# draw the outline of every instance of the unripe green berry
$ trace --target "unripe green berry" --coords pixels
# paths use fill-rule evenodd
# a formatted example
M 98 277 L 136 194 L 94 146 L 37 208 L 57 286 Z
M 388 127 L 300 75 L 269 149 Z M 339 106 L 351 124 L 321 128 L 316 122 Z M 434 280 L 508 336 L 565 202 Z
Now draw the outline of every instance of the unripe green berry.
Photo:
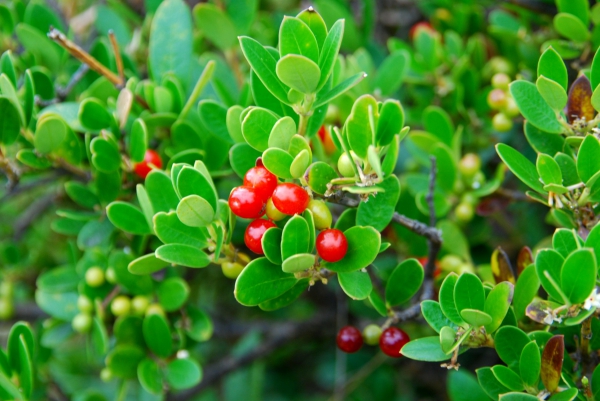
M 87 284 L 91 287 L 98 287 L 104 284 L 105 280 L 105 275 L 103 270 L 99 267 L 91 267 L 86 271 L 85 276 L 85 280 Z
M 377 325 L 373 324 L 370 324 L 363 329 L 363 337 L 365 342 L 369 345 L 377 345 L 379 342 L 380 337 L 382 333 L 382 329 Z
M 456 207 L 454 212 L 457 219 L 460 222 L 466 223 L 472 220 L 474 216 L 474 210 L 473 205 L 470 204 L 465 202 L 461 202 Z
M 459 163 L 459 170 L 463 177 L 472 177 L 480 170 L 481 166 L 481 160 L 477 154 L 471 153 L 467 153 L 462 158 Z
M 504 113 L 500 112 L 500 113 L 495 114 L 492 120 L 493 127 L 495 131 L 501 132 L 505 132 L 509 131 L 512 127 L 512 120 L 507 117 Z
M 14 306 L 13 302 L 11 298 L 0 298 L 0 320 L 7 320 L 13 317 L 14 313 Z
M 490 91 L 487 97 L 487 102 L 489 106 L 493 109 L 498 110 L 502 109 L 507 103 L 507 96 L 505 91 L 501 89 L 494 89 Z
M 12 281 L 5 280 L 0 283 L 0 297 L 12 297 L 14 294 L 14 286 L 12 282 Z
M 225 262 L 221 264 L 222 271 L 225 277 L 229 278 L 230 279 L 235 279 L 240 275 L 244 268 L 245 267 L 241 264 L 236 262 Z
M 131 307 L 131 302 L 128 296 L 121 295 L 116 297 L 115 297 L 111 303 L 111 311 L 116 317 L 123 316 L 129 314 Z
M 147 307 L 145 315 L 148 316 L 155 314 L 162 315 L 160 316 L 165 316 L 165 312 L 161 305 L 156 303 L 152 303 Z
M 147 296 L 137 295 L 132 299 L 131 304 L 132 313 L 137 316 L 143 316 L 146 311 L 150 303 L 150 301 Z
M 77 302 L 77 306 L 80 311 L 80 312 L 84 313 L 89 314 L 94 311 L 94 305 L 92 301 L 88 297 L 84 295 L 80 295 L 78 298 Z
M 463 262 L 461 258 L 455 255 L 450 254 L 445 256 L 440 260 L 440 266 L 444 271 L 451 272 L 458 272 L 462 266 Z
M 273 203 L 272 198 L 269 198 L 266 205 L 266 214 L 269 219 L 273 221 L 279 221 L 288 216 L 278 210 Z
M 517 117 L 520 113 L 520 111 L 513 97 L 508 95 L 506 103 L 503 109 L 502 110 L 505 115 L 510 118 Z
M 312 211 L 315 227 L 316 229 L 321 230 L 331 227 L 332 221 L 332 216 L 330 211 L 324 201 L 313 199 L 309 201 L 307 208 Z
M 511 81 L 510 77 L 505 73 L 500 72 L 493 75 L 491 81 L 492 86 L 495 88 L 504 90 L 508 89 L 509 85 Z
M 92 319 L 91 315 L 83 313 L 79 313 L 73 318 L 72 325 L 73 329 L 77 332 L 82 333 L 87 333 L 91 329 L 92 323 Z
M 112 380 L 113 376 L 112 371 L 108 368 L 103 368 L 100 373 L 100 377 L 103 382 L 108 382 Z
M 114 268 L 112 267 L 108 267 L 105 273 L 105 277 L 107 282 L 111 284 L 116 284 L 117 280 L 116 274 Z
M 338 169 L 341 175 L 345 177 L 354 177 L 355 175 L 355 171 L 353 167 L 352 166 L 353 161 L 350 158 L 346 152 L 342 153 L 338 160 Z

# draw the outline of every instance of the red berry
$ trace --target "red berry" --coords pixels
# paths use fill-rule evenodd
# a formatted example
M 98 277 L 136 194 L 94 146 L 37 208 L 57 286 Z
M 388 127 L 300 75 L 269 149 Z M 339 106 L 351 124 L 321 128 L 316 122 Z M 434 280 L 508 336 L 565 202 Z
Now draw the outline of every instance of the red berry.
M 412 40 L 415 38 L 417 31 L 421 29 L 425 29 L 431 31 L 431 32 L 435 32 L 435 31 L 429 22 L 424 21 L 416 23 L 412 26 L 409 32 L 409 39 Z
M 318 135 L 323 145 L 324 149 L 327 154 L 330 154 L 334 152 L 336 148 L 330 133 L 329 132 L 323 124 L 318 131 Z
M 387 355 L 395 358 L 399 358 L 403 356 L 400 351 L 404 345 L 410 341 L 410 339 L 407 333 L 400 329 L 395 327 L 391 327 L 384 330 L 379 340 L 380 349 Z
M 347 240 L 343 232 L 337 229 L 328 229 L 323 231 L 317 236 L 316 243 L 316 248 L 318 253 L 321 258 L 328 262 L 337 262 L 345 257 L 348 247 Z
M 262 166 L 256 166 L 247 171 L 244 177 L 244 186 L 254 188 L 265 202 L 270 198 L 278 184 L 277 177 Z
M 363 338 L 361 332 L 356 328 L 352 326 L 344 326 L 338 333 L 336 340 L 338 348 L 344 352 L 349 353 L 355 353 L 362 347 L 363 343 Z
M 301 187 L 292 183 L 284 183 L 279 185 L 278 185 L 272 195 L 273 202 L 276 208 L 281 212 L 288 215 L 301 214 L 307 208 L 310 198 L 307 192 Z
M 270 221 L 262 219 L 256 219 L 250 223 L 247 227 L 245 232 L 244 239 L 246 246 L 252 251 L 257 254 L 264 254 L 264 253 L 261 241 L 264 234 L 266 230 L 272 227 L 277 227 L 274 223 Z
M 262 157 L 258 157 L 256 160 L 255 165 L 257 167 L 264 167 L 263 160 L 262 162 Z
M 266 204 L 266 200 L 263 200 L 256 189 L 244 186 L 240 186 L 235 188 L 234 188 L 229 197 L 229 206 L 234 214 L 242 218 L 258 218 L 264 214 Z
M 139 176 L 140 178 L 145 179 L 148 174 L 152 171 L 152 166 L 153 166 L 159 169 L 162 168 L 162 161 L 159 154 L 155 151 L 151 149 L 148 149 L 145 154 L 144 159 L 142 162 L 135 164 L 134 169 L 135 174 Z

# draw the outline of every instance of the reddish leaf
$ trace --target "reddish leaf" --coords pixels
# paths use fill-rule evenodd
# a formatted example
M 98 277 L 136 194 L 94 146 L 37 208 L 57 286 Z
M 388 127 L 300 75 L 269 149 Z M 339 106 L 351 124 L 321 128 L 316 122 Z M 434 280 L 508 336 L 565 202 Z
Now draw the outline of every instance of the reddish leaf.
M 497 283 L 507 281 L 513 284 L 515 283 L 515 278 L 512 267 L 507 255 L 499 246 L 492 254 L 491 262 L 491 266 L 492 272 Z
M 591 121 L 595 115 L 595 111 L 591 103 L 592 89 L 589 80 L 585 75 L 582 75 L 574 81 L 570 89 L 568 95 L 568 100 L 566 114 L 570 124 L 571 123 L 578 118 L 580 119 L 585 118 L 587 121 Z
M 560 379 L 564 355 L 564 346 L 563 335 L 554 335 L 547 343 L 542 353 L 541 368 L 541 379 L 546 389 L 552 393 L 557 389 Z
M 510 203 L 510 199 L 506 197 L 501 197 L 492 195 L 485 198 L 481 200 L 478 204 L 476 208 L 476 213 L 481 216 L 488 216 L 503 210 L 507 208 Z
M 531 249 L 529 247 L 525 246 L 520 251 L 517 258 L 517 277 L 519 276 L 524 269 L 528 266 L 533 263 L 533 257 Z

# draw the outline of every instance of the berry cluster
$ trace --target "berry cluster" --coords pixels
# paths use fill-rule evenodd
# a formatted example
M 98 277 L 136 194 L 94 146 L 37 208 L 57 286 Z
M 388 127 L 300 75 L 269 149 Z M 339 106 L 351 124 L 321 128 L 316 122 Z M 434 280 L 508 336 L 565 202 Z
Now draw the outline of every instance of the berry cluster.
M 312 212 L 316 229 L 322 230 L 316 238 L 316 248 L 320 257 L 327 262 L 337 262 L 345 257 L 348 247 L 348 243 L 344 234 L 339 230 L 331 228 L 332 220 L 331 212 L 323 201 L 313 199 L 305 189 L 294 183 L 280 183 L 277 177 L 265 168 L 259 159 L 256 166 L 247 171 L 244 177 L 243 185 L 233 189 L 229 197 L 229 206 L 235 215 L 242 218 L 253 219 L 246 228 L 244 239 L 246 246 L 253 252 L 260 255 L 264 254 L 262 243 L 263 234 L 270 228 L 276 227 L 275 222 L 280 221 L 287 217 L 303 213 L 307 208 Z M 267 219 L 261 218 L 266 214 Z
M 355 326 L 346 326 L 339 330 L 336 340 L 338 348 L 344 352 L 349 353 L 355 353 L 362 347 L 363 341 L 370 345 L 374 345 L 378 344 L 382 352 L 391 357 L 396 358 L 402 357 L 401 350 L 404 345 L 410 341 L 408 334 L 399 328 L 394 327 L 390 327 L 382 331 L 380 327 L 374 324 L 370 324 L 364 328 L 362 334 Z
M 494 130 L 501 132 L 509 131 L 512 127 L 512 118 L 519 115 L 519 110 L 512 96 L 508 90 L 511 79 L 506 73 L 496 73 L 491 80 L 492 85 L 494 89 L 489 92 L 487 99 L 488 105 L 494 110 L 498 111 L 493 117 L 492 122 Z

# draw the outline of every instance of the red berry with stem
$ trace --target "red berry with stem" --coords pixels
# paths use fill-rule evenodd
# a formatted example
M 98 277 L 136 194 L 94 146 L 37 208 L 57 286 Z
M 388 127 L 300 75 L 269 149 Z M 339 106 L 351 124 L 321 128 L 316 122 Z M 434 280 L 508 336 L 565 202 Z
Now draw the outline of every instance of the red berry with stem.
M 244 186 L 254 188 L 265 202 L 270 198 L 278 184 L 277 177 L 266 169 L 265 167 L 257 166 L 247 171 L 244 177 Z
M 317 236 L 316 243 L 316 248 L 318 253 L 321 258 L 328 262 L 337 262 L 345 257 L 348 247 L 348 242 L 343 232 L 337 229 L 328 229 L 323 231 Z
M 151 149 L 148 149 L 145 154 L 144 159 L 142 162 L 135 164 L 134 169 L 135 174 L 139 176 L 140 178 L 145 179 L 148 174 L 152 171 L 153 166 L 159 169 L 162 168 L 162 161 L 159 154 L 155 151 Z
M 274 223 L 270 221 L 262 219 L 256 219 L 250 223 L 247 227 L 245 232 L 244 239 L 246 246 L 252 251 L 257 254 L 264 254 L 262 243 L 262 238 L 266 230 L 272 227 L 277 227 Z
M 349 353 L 355 353 L 362 347 L 363 343 L 363 338 L 361 332 L 356 328 L 352 326 L 344 326 L 338 333 L 336 340 L 338 348 L 344 352 Z
M 256 189 L 244 186 L 241 186 L 234 188 L 229 197 L 229 206 L 234 214 L 242 218 L 258 218 L 264 214 L 266 204 L 266 200 L 263 200 L 259 193 Z
M 380 349 L 387 355 L 391 357 L 398 358 L 403 356 L 400 351 L 404 345 L 410 341 L 410 339 L 407 333 L 400 329 L 395 327 L 390 327 L 383 331 L 379 340 Z
M 278 185 L 272 195 L 272 199 L 275 206 L 282 213 L 289 215 L 301 214 L 307 208 L 310 198 L 307 192 L 301 186 L 291 183 L 284 183 L 279 185 Z

